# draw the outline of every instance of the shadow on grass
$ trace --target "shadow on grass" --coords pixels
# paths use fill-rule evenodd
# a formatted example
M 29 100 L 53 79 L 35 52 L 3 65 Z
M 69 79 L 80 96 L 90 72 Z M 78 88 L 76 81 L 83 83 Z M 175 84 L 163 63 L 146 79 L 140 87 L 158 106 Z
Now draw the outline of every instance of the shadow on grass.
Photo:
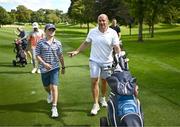
M 49 109 L 46 102 L 42 100 L 40 100 L 40 101 L 28 103 L 24 103 L 10 104 L 3 104 L 5 105 L 1 104 L 0 107 L 0 113 L 7 112 L 7 111 L 9 112 L 16 111 L 24 112 L 28 113 L 29 112 L 33 113 L 31 112 L 40 113 L 44 113 L 48 115 L 49 115 Z
M 0 75 L 3 74 L 29 74 L 27 73 L 31 74 L 31 72 L 29 71 L 24 72 L 22 71 L 23 72 L 11 71 L 0 71 Z
M 0 69 L 0 74 L 26 74 L 31 72 L 29 71 L 16 71 L 18 70 L 12 71 L 3 71 L 3 69 Z M 21 65 L 14 66 L 10 63 L 6 62 L 0 62 L 0 68 L 3 67 L 12 68 L 16 68 L 14 69 L 20 68 L 24 69 L 26 67 L 19 66 Z
M 87 124 L 85 125 L 70 125 L 66 123 L 63 119 L 63 117 L 67 117 L 66 116 L 65 112 L 84 112 L 88 114 L 89 114 L 90 111 L 83 108 L 78 109 L 76 108 L 72 108 L 75 106 L 90 104 L 90 102 L 70 103 L 58 103 L 59 106 L 57 107 L 59 111 L 60 115 L 58 118 L 51 118 L 51 110 L 50 112 L 51 106 L 46 103 L 47 102 L 43 100 L 39 100 L 39 101 L 27 103 L 8 104 L 0 104 L 0 114 L 9 112 L 10 113 L 16 111 L 27 113 L 40 113 L 45 114 L 50 117 L 49 118 L 61 123 L 62 123 L 63 126 L 91 126 Z M 33 125 L 31 126 L 53 126 L 53 123 L 45 124 L 38 123 Z
M 60 104 L 59 104 L 61 108 L 59 109 L 60 113 L 60 118 L 56 119 L 58 122 L 58 120 L 64 125 L 62 126 L 69 127 L 74 126 L 83 127 L 92 126 L 87 124 L 85 125 L 71 125 L 67 123 L 61 118 L 66 117 L 67 117 L 66 113 L 81 112 L 83 112 L 87 114 L 87 116 L 92 116 L 90 113 L 90 109 L 83 108 L 81 107 L 77 108 L 78 106 L 83 105 L 89 105 L 92 103 L 90 102 L 79 102 L 73 103 L 75 102 L 71 103 L 65 102 L 60 102 Z
M 19 67 L 17 68 L 24 68 L 26 65 L 23 67 L 18 63 L 15 63 L 18 65 L 14 66 L 13 65 L 12 61 L 11 63 L 9 62 L 0 62 L 0 67 L 8 67 L 9 68 L 10 67 L 15 68 Z
M 14 67 L 12 63 L 4 62 L 0 62 L 0 67 Z
M 66 68 L 73 68 L 80 67 L 89 68 L 89 65 L 67 65 Z

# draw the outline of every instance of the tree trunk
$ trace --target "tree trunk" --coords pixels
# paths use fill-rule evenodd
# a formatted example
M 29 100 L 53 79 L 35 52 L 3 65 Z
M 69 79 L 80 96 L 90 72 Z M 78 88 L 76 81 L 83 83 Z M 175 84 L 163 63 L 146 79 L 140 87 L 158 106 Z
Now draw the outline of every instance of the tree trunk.
M 142 35 L 143 27 L 143 22 L 141 20 L 139 23 L 139 27 L 138 38 L 138 42 L 142 42 L 143 40 L 143 33 Z
M 87 35 L 89 32 L 89 28 L 90 30 L 89 26 L 89 22 L 87 22 Z
M 155 37 L 154 36 L 154 24 L 152 24 L 151 34 L 151 38 Z
M 143 9 L 144 11 L 143 6 L 143 0 L 138 0 L 138 6 L 137 4 L 138 8 L 138 21 L 139 27 L 138 38 L 138 42 L 142 42 L 143 40 L 143 33 L 142 35 L 143 29 L 143 23 L 144 13 Z
M 151 34 L 151 25 L 147 25 L 149 26 L 149 34 Z
M 129 24 L 129 33 L 131 37 L 131 24 Z

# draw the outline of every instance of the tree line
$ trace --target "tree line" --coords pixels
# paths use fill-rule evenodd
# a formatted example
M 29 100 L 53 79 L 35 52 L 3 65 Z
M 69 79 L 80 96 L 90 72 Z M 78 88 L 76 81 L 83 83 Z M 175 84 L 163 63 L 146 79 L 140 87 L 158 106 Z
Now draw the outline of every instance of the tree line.
M 56 9 L 57 10 L 45 9 L 40 9 L 36 11 L 33 11 L 27 8 L 23 5 L 20 5 L 15 8 L 17 9 L 11 9 L 10 13 L 9 11 L 8 13 L 4 8 L 0 6 L 0 25 L 12 24 L 17 23 L 21 24 L 28 23 L 36 22 L 43 23 L 52 23 L 56 24 L 65 20 L 66 20 L 66 17 L 64 13 L 63 15 L 63 11 Z
M 64 14 L 61 10 L 40 9 L 36 11 L 31 10 L 22 5 L 17 6 L 16 9 L 12 9 L 9 13 L 4 8 L 0 6 L 0 25 L 19 23 L 31 23 L 35 21 L 41 23 L 52 23 L 56 24 L 60 22 L 78 23 L 83 24 L 87 24 L 87 33 L 89 30 L 90 23 L 94 23 L 97 21 L 97 17 L 100 13 L 104 13 L 108 15 L 109 19 L 116 18 L 121 25 L 129 26 L 130 30 L 133 25 L 138 25 L 139 32 L 138 33 L 138 41 L 143 41 L 143 24 L 149 25 L 149 32 L 153 38 L 154 34 L 154 25 L 159 22 L 166 23 L 180 23 L 180 0 L 71 0 L 71 3 L 68 9 L 68 13 Z
M 171 23 L 180 23 L 180 1 L 178 0 L 71 0 L 71 4 L 68 10 L 68 15 L 73 19 L 79 22 L 80 23 L 86 23 L 88 27 L 90 23 L 97 20 L 97 16 L 101 13 L 103 13 L 107 14 L 110 19 L 115 18 L 123 25 L 127 25 L 131 28 L 134 24 L 139 26 L 138 39 L 139 42 L 143 41 L 143 33 L 142 35 L 143 29 L 143 24 L 147 24 L 149 27 L 149 31 L 152 38 L 154 35 L 154 25 L 160 22 L 173 24 Z

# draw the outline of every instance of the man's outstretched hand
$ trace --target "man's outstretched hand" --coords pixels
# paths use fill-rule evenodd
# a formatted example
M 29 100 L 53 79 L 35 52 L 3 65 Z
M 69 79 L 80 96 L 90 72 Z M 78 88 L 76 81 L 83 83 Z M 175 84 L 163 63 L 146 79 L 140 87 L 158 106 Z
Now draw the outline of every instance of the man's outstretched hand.
M 72 57 L 78 54 L 80 52 L 76 51 L 70 51 L 72 52 L 68 52 L 66 53 L 70 56 L 68 57 Z

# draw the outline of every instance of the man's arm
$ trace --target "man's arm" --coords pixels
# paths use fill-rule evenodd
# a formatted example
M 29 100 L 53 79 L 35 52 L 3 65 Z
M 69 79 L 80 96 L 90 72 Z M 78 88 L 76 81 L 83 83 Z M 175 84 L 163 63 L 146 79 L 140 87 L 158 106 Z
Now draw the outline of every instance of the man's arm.
M 85 41 L 86 42 L 84 42 L 79 46 L 80 47 L 76 49 L 76 50 L 71 52 L 67 52 L 70 57 L 74 56 L 81 52 L 82 51 L 90 45 L 90 43 L 89 43 Z
M 121 51 L 121 47 L 120 49 L 119 43 L 118 45 L 114 45 L 114 49 L 116 54 L 119 54 Z

